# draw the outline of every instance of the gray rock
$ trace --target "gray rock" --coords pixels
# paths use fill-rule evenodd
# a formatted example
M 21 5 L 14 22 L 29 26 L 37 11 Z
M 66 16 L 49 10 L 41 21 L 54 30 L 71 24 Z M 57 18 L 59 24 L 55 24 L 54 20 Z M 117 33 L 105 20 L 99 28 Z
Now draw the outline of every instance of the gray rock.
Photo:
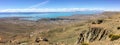
M 106 40 L 108 38 L 111 31 L 103 28 L 97 27 L 93 27 L 88 30 L 82 31 L 79 36 L 78 42 L 76 43 L 80 43 L 87 42 L 87 43 L 92 42 L 98 40 L 98 41 L 102 40 Z

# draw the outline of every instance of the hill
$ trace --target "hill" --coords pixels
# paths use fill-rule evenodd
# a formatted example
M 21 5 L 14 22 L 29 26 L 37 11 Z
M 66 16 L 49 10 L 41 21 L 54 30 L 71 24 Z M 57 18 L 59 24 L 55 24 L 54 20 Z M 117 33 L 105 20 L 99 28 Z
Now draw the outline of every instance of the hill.
M 43 19 L 36 21 L 29 21 L 21 20 L 5 19 L 1 19 L 0 26 L 0 45 L 119 45 L 120 39 L 119 40 L 120 36 L 120 12 L 103 12 L 105 13 L 90 15 L 76 15 L 67 17 L 63 17 L 52 19 Z

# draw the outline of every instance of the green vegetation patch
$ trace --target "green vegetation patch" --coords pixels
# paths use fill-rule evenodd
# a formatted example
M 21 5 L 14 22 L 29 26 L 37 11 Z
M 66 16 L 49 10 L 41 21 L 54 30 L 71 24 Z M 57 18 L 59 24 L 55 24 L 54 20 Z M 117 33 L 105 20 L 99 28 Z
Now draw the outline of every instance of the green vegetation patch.
M 118 35 L 111 34 L 110 33 L 109 38 L 111 38 L 111 42 L 112 41 L 116 40 L 120 38 L 120 34 Z
M 87 43 L 83 42 L 83 43 L 80 44 L 82 45 L 89 45 L 89 43 Z

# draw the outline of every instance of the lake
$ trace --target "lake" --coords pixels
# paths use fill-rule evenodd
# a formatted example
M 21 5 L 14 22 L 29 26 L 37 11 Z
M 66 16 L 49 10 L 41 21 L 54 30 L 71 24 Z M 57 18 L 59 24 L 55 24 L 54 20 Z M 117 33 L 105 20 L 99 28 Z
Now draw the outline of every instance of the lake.
M 15 13 L 16 12 L 11 13 L 9 12 L 0 13 L 0 18 L 13 17 L 26 17 L 21 19 L 33 20 L 37 20 L 43 18 L 55 18 L 65 16 L 71 16 L 77 14 L 95 14 L 100 12 L 96 11 L 80 11 L 78 12 L 43 12 L 45 13 L 41 12 L 37 13 L 39 12 L 35 13 L 36 12 L 25 12 L 19 13 L 21 12 Z

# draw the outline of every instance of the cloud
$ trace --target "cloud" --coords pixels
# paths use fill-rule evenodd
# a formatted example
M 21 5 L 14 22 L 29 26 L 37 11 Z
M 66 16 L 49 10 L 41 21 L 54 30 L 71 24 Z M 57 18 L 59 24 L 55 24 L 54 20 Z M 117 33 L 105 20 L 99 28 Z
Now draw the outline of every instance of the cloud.
M 0 12 L 68 12 L 81 11 L 91 11 L 95 10 L 93 11 L 97 10 L 98 12 L 98 10 L 102 11 L 100 10 L 105 11 L 118 11 L 116 10 L 112 10 L 99 8 L 90 8 L 92 9 L 86 8 L 29 8 L 25 9 L 8 9 L 0 10 Z
M 39 3 L 29 7 L 27 8 L 35 8 L 48 3 L 49 1 L 50 0 L 46 0 L 44 1 Z
M 67 12 L 80 11 L 92 10 L 96 10 L 94 9 L 81 8 L 30 8 L 32 9 L 29 8 L 27 9 L 10 9 L 0 10 L 0 12 Z

